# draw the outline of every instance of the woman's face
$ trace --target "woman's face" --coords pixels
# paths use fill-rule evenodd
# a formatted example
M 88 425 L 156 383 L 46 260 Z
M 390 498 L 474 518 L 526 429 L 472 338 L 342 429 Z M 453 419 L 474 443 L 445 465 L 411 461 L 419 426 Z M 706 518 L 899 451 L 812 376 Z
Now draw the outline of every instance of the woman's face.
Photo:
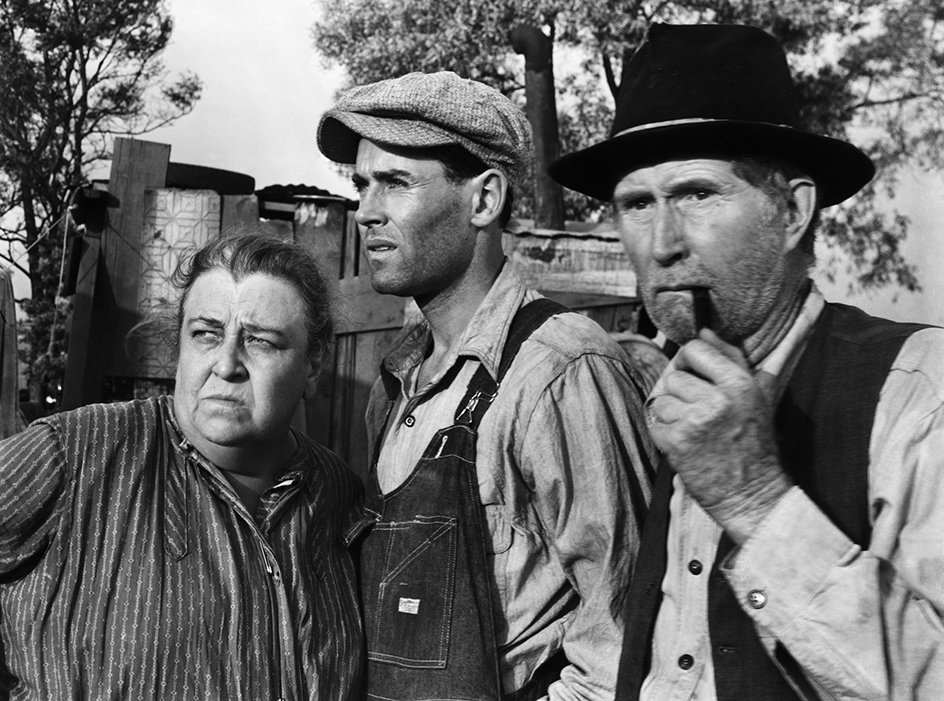
M 214 452 L 223 449 L 245 450 L 248 454 L 281 447 L 288 436 L 290 422 L 308 382 L 317 373 L 308 358 L 306 314 L 302 298 L 293 285 L 286 280 L 258 273 L 237 280 L 226 270 L 214 269 L 202 274 L 193 284 L 183 306 L 174 406 L 183 434 L 205 455 L 213 461 Z

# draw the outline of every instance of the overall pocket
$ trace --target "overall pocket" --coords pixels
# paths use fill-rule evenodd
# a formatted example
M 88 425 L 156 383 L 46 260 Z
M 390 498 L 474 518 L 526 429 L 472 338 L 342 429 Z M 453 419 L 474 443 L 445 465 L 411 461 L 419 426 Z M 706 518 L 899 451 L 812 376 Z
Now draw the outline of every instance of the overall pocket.
M 444 669 L 447 662 L 452 621 L 457 552 L 457 522 L 454 517 L 416 516 L 413 520 L 376 523 L 362 553 L 362 571 L 370 581 L 364 596 L 365 623 L 368 633 L 368 658 L 373 661 L 420 669 Z

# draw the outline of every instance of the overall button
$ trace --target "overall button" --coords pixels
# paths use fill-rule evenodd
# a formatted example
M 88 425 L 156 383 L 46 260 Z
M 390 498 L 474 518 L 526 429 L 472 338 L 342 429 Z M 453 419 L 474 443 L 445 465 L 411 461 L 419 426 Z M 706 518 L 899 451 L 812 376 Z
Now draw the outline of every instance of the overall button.
M 766 605 L 768 598 L 764 591 L 756 589 L 749 592 L 747 599 L 750 606 L 755 609 L 761 609 Z
M 684 654 L 678 658 L 678 663 L 679 667 L 684 670 L 688 670 L 692 668 L 694 664 L 694 658 L 688 654 Z
M 701 562 L 696 559 L 692 559 L 688 565 L 688 569 L 692 575 L 699 575 L 703 571 L 703 567 Z
M 403 421 L 404 424 L 408 427 L 413 427 L 416 421 L 414 416 L 410 415 L 408 415 Z

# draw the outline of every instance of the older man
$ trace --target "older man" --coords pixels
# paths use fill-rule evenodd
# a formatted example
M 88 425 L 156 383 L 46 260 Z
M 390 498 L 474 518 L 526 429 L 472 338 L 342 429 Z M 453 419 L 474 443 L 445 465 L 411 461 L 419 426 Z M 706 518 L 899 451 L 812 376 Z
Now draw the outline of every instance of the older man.
M 341 534 L 362 490 L 359 480 L 335 455 L 289 426 L 302 392 L 312 388 L 333 335 L 328 290 L 315 260 L 300 247 L 263 235 L 247 234 L 215 240 L 183 261 L 174 278 L 180 293 L 179 304 L 167 310 L 168 329 L 178 353 L 175 396 L 87 407 L 45 418 L 0 444 L 0 600 L 6 664 L 15 679 L 12 699 L 329 699 L 344 701 L 359 698 L 363 650 L 353 563 Z
M 502 253 L 501 236 L 511 209 L 512 188 L 523 181 L 531 153 L 531 130 L 522 112 L 497 91 L 449 73 L 413 74 L 350 90 L 322 119 L 317 139 L 322 152 L 336 162 L 355 164 L 353 181 L 361 200 L 356 216 L 376 291 L 413 298 L 421 313 L 408 320 L 384 361 L 368 407 L 368 430 L 377 447 L 369 473 L 368 498 L 372 524 L 363 544 L 361 562 L 368 654 L 368 690 L 377 699 L 536 699 L 549 692 L 553 699 L 612 699 L 621 633 L 612 615 L 613 600 L 635 557 L 639 519 L 649 494 L 649 462 L 637 425 L 641 418 L 641 397 L 627 358 L 598 326 L 580 314 L 570 313 L 523 286 Z
M 664 456 L 630 597 L 618 699 L 941 699 L 944 677 L 944 330 L 875 319 L 852 307 L 826 302 L 809 281 L 817 210 L 852 197 L 874 175 L 871 161 L 853 145 L 800 130 L 788 66 L 779 43 L 760 29 L 737 26 L 655 26 L 625 68 L 611 139 L 554 163 L 551 174 L 565 186 L 612 201 L 649 313 L 668 338 L 683 346 L 651 394 L 647 408 L 653 437 Z

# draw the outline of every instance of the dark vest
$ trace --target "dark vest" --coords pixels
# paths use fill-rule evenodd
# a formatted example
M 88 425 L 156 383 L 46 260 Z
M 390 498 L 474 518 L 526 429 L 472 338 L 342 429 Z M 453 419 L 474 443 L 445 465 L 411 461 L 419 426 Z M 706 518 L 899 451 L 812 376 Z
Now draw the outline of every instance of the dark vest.
M 852 541 L 867 549 L 871 531 L 868 501 L 868 450 L 876 406 L 887 375 L 906 338 L 924 326 L 898 323 L 872 317 L 847 305 L 827 304 L 815 325 L 807 347 L 797 365 L 776 412 L 775 425 L 783 468 L 817 505 Z M 720 541 L 718 555 L 708 579 L 708 620 L 718 700 L 723 701 L 749 698 L 776 701 L 803 698 L 794 691 L 763 649 L 751 620 L 738 603 L 718 566 L 734 545 L 725 534 Z M 661 468 L 642 540 L 640 555 L 627 603 L 626 626 L 617 691 L 618 701 L 637 699 L 650 665 L 652 635 L 664 577 L 672 470 Z M 775 656 L 800 689 L 808 689 L 808 684 L 787 651 L 779 644 Z

